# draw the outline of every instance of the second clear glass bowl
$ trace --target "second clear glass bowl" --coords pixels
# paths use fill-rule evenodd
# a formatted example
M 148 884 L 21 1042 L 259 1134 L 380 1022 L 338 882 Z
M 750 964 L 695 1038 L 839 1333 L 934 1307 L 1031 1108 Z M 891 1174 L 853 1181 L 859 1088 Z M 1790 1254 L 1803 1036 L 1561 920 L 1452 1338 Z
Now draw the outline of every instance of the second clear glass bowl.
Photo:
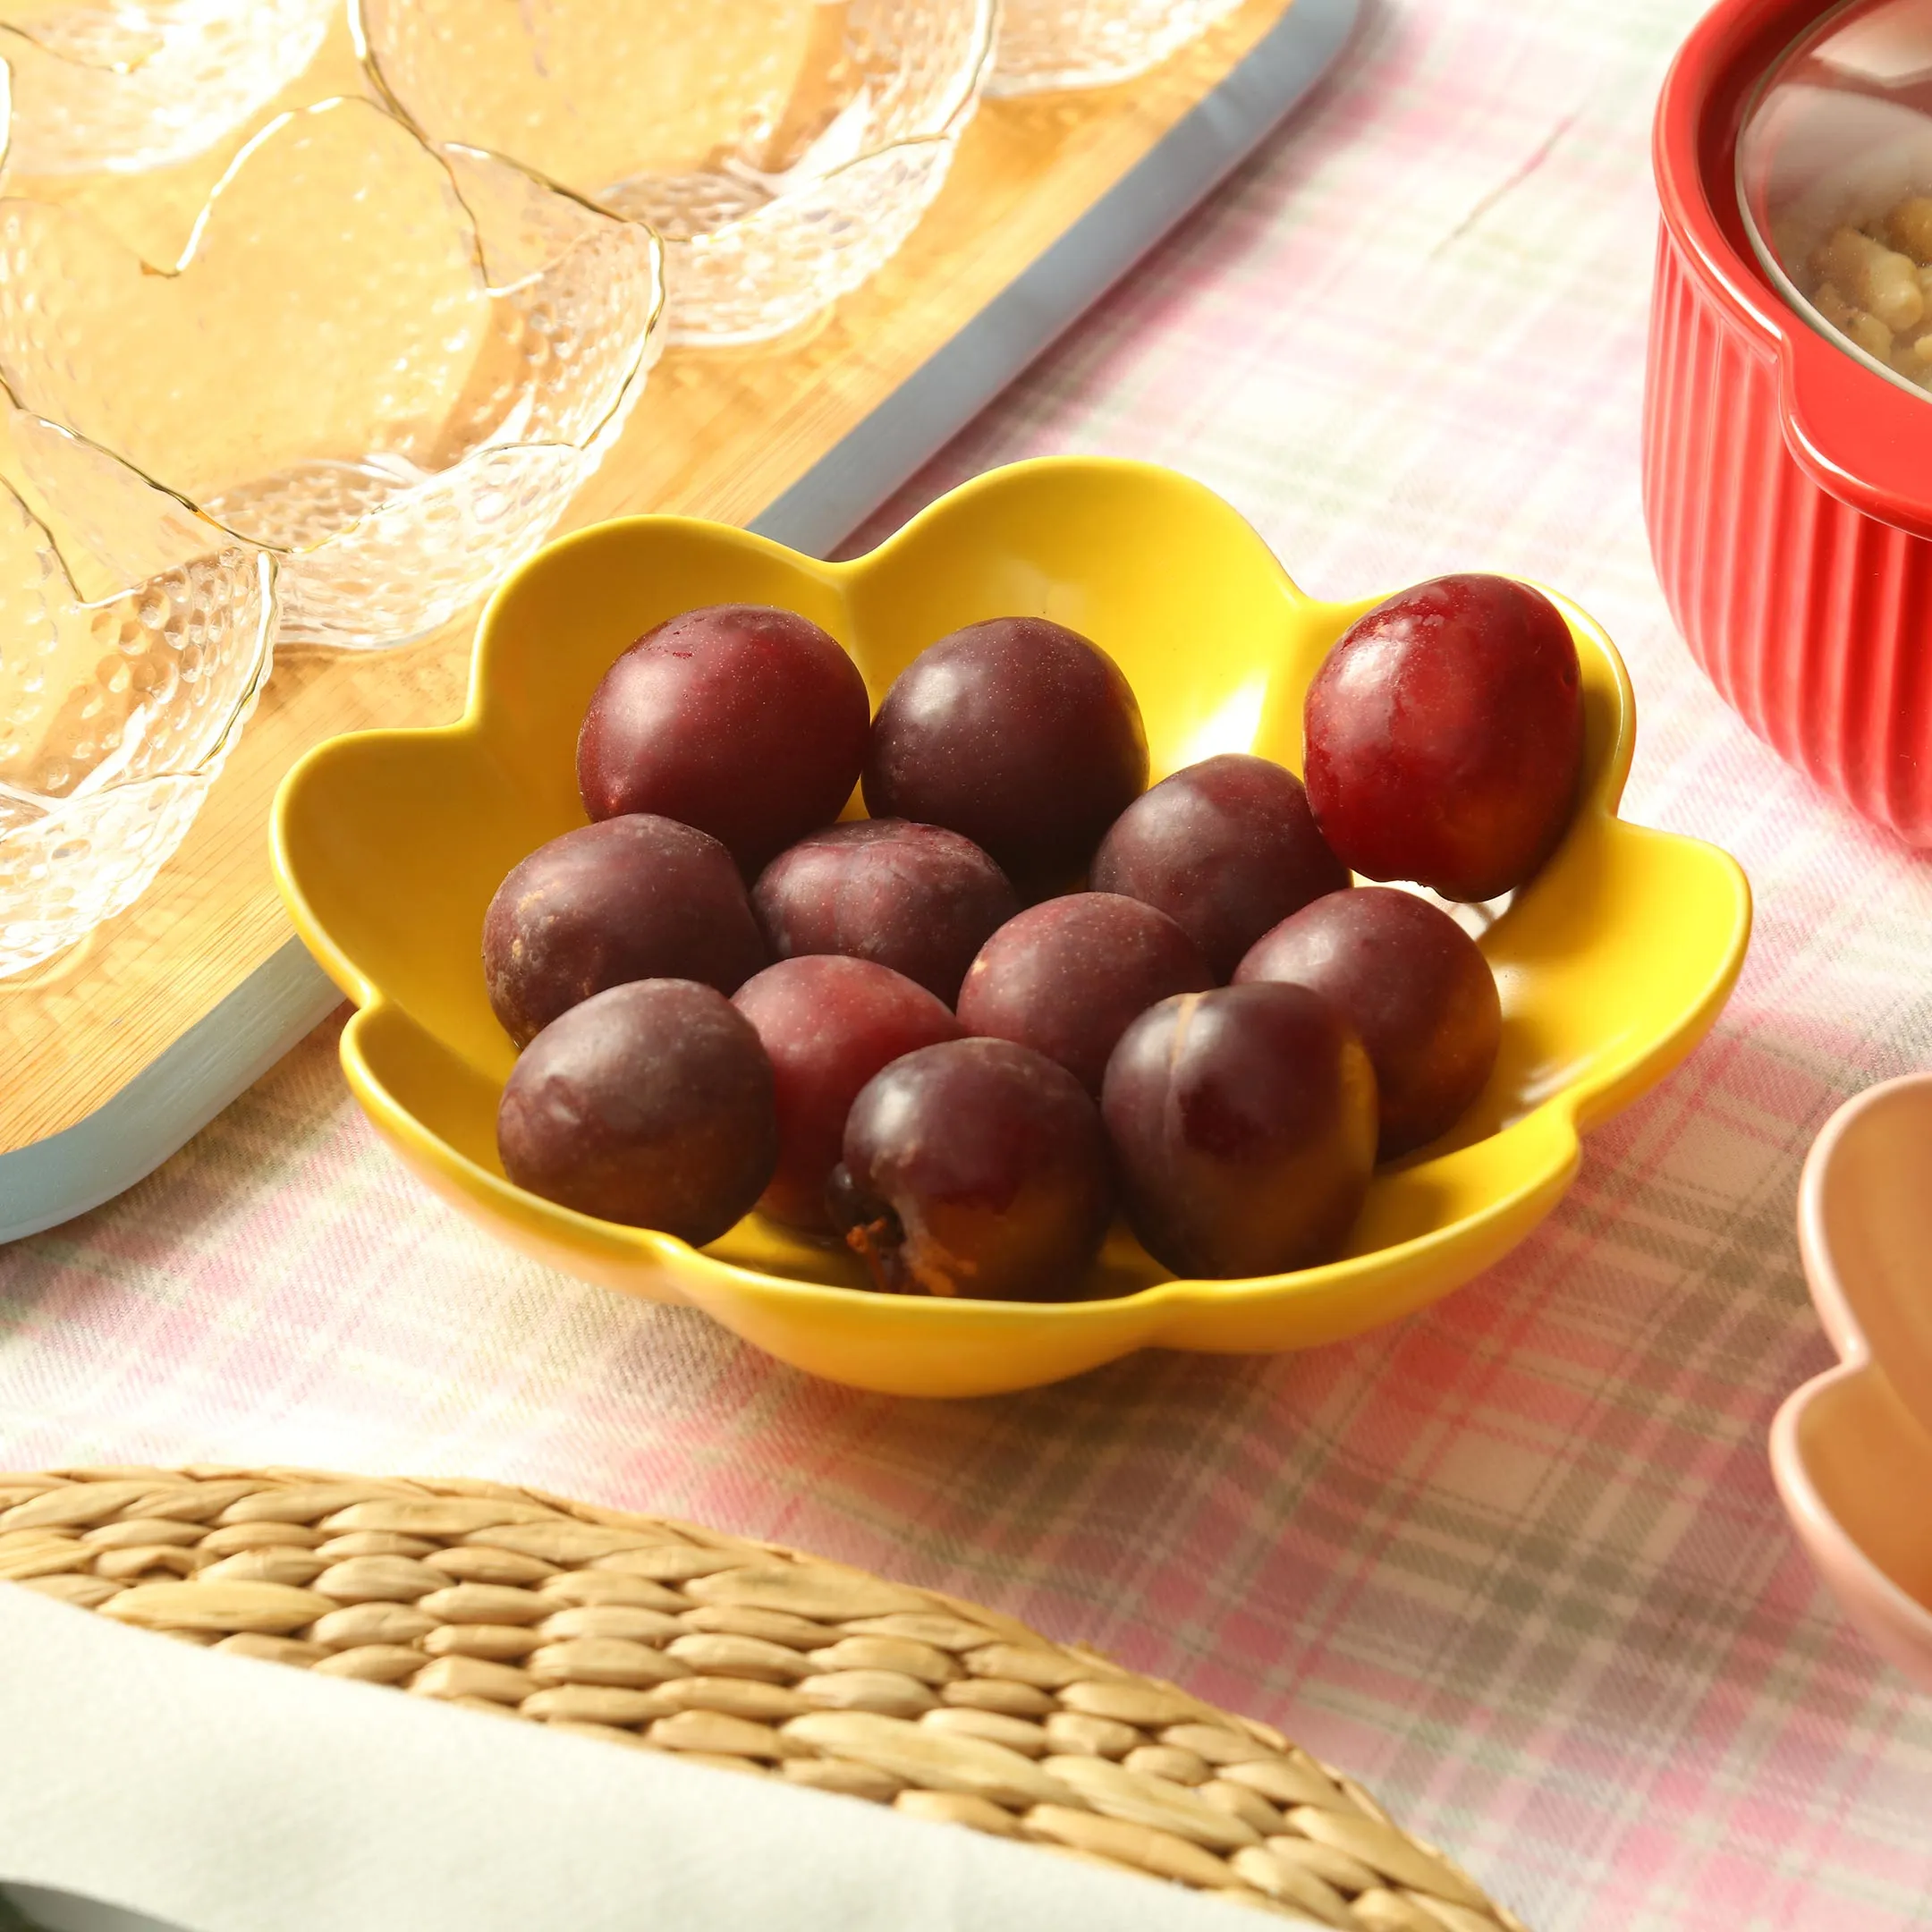
M 659 342 L 662 247 L 646 228 L 587 206 L 495 156 L 465 148 L 434 149 L 375 102 L 337 98 L 277 119 L 244 148 L 211 195 L 179 264 L 157 269 L 76 210 L 18 198 L 0 202 L 0 374 L 25 406 L 90 438 L 282 563 L 283 640 L 365 648 L 396 644 L 438 628 L 544 538 L 625 421 Z
M 976 105 L 991 55 L 993 0 L 354 0 L 358 42 L 375 86 L 429 140 L 471 142 L 508 156 L 602 207 L 650 224 L 667 243 L 673 341 L 750 343 L 782 334 L 869 278 L 896 250 L 943 185 L 959 134 Z

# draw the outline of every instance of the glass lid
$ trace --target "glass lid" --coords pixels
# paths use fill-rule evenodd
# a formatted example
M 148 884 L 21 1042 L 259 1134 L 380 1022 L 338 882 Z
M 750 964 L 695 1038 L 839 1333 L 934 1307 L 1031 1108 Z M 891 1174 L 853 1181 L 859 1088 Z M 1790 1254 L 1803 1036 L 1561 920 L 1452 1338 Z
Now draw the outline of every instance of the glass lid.
M 1922 397 L 1932 392 L 1932 0 L 1852 0 L 1829 11 L 1775 63 L 1747 114 L 1737 149 L 1737 183 L 1745 225 L 1766 272 L 1798 314 L 1839 346 L 1890 380 Z

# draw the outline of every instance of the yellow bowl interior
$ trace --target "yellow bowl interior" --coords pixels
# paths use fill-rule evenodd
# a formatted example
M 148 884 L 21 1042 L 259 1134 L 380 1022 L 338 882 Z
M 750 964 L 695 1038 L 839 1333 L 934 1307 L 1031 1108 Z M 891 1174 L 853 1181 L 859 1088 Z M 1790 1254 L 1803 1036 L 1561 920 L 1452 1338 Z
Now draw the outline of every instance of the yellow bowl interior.
M 1564 844 L 1482 938 L 1504 996 L 1504 1044 L 1490 1086 L 1451 1136 L 1377 1175 L 1346 1255 L 1326 1267 L 1247 1281 L 1174 1281 L 1119 1230 L 1079 1300 L 1045 1305 L 914 1300 L 865 1292 L 843 1250 L 793 1237 L 752 1216 L 707 1250 L 574 1214 L 512 1186 L 495 1152 L 495 1110 L 514 1053 L 487 1004 L 479 949 L 483 911 L 506 870 L 542 842 L 585 820 L 574 787 L 574 738 L 594 686 L 610 664 L 644 629 L 691 606 L 731 600 L 786 606 L 818 622 L 852 653 L 876 700 L 921 648 L 960 625 L 1001 614 L 1047 615 L 1093 638 L 1122 665 L 1144 709 L 1156 777 L 1219 750 L 1255 750 L 1300 769 L 1301 698 L 1325 652 L 1373 599 L 1327 605 L 1303 597 L 1252 530 L 1212 493 L 1173 472 L 1115 460 L 1047 459 L 992 472 L 952 493 L 864 558 L 828 565 L 729 527 L 665 516 L 614 521 L 549 545 L 505 580 L 482 617 L 465 716 L 445 728 L 351 733 L 316 749 L 284 780 L 273 818 L 275 868 L 300 933 L 360 1010 L 343 1034 L 343 1063 L 375 1125 L 429 1184 L 518 1248 L 579 1275 L 661 1299 L 688 1300 L 787 1361 L 854 1385 L 919 1394 L 968 1394 L 1044 1383 L 1149 1343 L 1225 1352 L 1301 1347 L 1360 1331 L 1432 1301 L 1501 1257 L 1560 1199 L 1578 1165 L 1577 1133 L 1660 1080 L 1709 1028 L 1736 978 L 1750 929 L 1750 891 L 1736 863 L 1709 845 L 1624 825 L 1614 814 L 1633 749 L 1634 707 L 1624 667 L 1597 626 L 1559 597 L 1580 652 L 1588 716 L 1585 792 Z

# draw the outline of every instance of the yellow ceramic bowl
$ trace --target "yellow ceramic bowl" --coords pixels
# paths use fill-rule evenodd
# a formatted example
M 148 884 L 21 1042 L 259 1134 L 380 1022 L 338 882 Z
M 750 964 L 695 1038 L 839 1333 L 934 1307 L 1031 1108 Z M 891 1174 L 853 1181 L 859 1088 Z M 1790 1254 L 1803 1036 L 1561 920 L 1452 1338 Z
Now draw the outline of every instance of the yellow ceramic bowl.
M 729 527 L 662 516 L 612 521 L 551 544 L 508 578 L 481 619 L 465 716 L 446 728 L 357 733 L 321 745 L 286 777 L 274 812 L 275 863 L 298 930 L 360 1010 L 341 1043 L 350 1085 L 378 1130 L 429 1185 L 517 1248 L 567 1273 L 656 1299 L 689 1301 L 784 1360 L 850 1385 L 895 1393 L 961 1396 L 1046 1384 L 1149 1344 L 1221 1352 L 1280 1351 L 1335 1340 L 1410 1312 L 1461 1284 L 1518 1243 L 1564 1192 L 1579 1164 L 1578 1135 L 1661 1080 L 1711 1026 L 1739 971 L 1750 926 L 1748 886 L 1736 863 L 1713 847 L 1623 824 L 1614 814 L 1632 754 L 1634 708 L 1625 670 L 1600 630 L 1563 603 L 1583 661 L 1588 738 L 1585 795 L 1564 844 L 1483 939 L 1504 995 L 1504 1047 L 1490 1087 L 1452 1136 L 1377 1176 L 1345 1257 L 1296 1274 L 1236 1281 L 1173 1280 L 1118 1231 L 1080 1300 L 1045 1305 L 894 1298 L 865 1292 L 843 1250 L 795 1239 L 752 1216 L 708 1249 L 581 1216 L 520 1191 L 503 1176 L 493 1138 L 498 1097 L 514 1056 L 486 1000 L 479 940 L 485 907 L 507 869 L 543 841 L 582 823 L 572 752 L 580 717 L 603 671 L 643 631 L 675 612 L 724 600 L 787 606 L 818 622 L 853 653 L 876 699 L 921 648 L 962 624 L 1000 614 L 1044 614 L 1092 637 L 1118 660 L 1140 698 L 1157 777 L 1216 751 L 1251 749 L 1300 767 L 1302 693 L 1328 648 L 1372 600 L 1334 606 L 1304 597 L 1248 524 L 1199 485 L 1153 467 L 1102 460 L 1048 460 L 992 472 L 952 493 L 865 558 L 828 565 Z

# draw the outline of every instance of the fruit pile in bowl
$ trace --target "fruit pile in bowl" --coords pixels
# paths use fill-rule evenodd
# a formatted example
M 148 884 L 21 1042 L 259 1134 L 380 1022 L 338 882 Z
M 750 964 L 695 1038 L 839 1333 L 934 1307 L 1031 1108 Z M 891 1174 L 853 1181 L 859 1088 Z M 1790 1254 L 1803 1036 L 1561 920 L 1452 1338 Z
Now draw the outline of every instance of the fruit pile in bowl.
M 511 870 L 485 915 L 481 948 L 492 1009 L 522 1052 L 500 1102 L 497 1144 L 509 1179 L 561 1206 L 706 1244 L 756 1208 L 802 1233 L 839 1233 L 881 1290 L 1005 1298 L 1073 1298 L 1097 1254 L 1115 1197 L 1150 1255 L 1175 1272 L 1233 1278 L 1330 1259 L 1355 1219 L 1373 1163 L 1438 1138 L 1481 1092 L 1497 1055 L 1500 999 L 1481 951 L 1447 913 L 1411 894 L 1352 887 L 1344 854 L 1377 876 L 1434 880 L 1478 902 L 1523 885 L 1561 838 L 1575 803 L 1583 744 L 1580 661 L 1563 618 L 1540 593 L 1502 577 L 1470 575 L 1402 592 L 1357 620 L 1326 659 L 1308 698 L 1309 794 L 1285 767 L 1247 752 L 1211 755 L 1148 789 L 1148 740 L 1135 694 L 1112 659 L 1073 630 L 1038 616 L 983 620 L 932 643 L 894 680 L 875 719 L 859 668 L 829 634 L 799 614 L 751 605 L 704 606 L 656 625 L 619 657 L 593 694 L 577 744 L 578 789 L 592 822 L 548 842 Z M 861 777 L 866 819 L 831 826 Z
M 1306 599 L 1241 519 L 1185 479 L 1131 463 L 1061 459 L 991 473 L 940 502 L 869 557 L 827 565 L 721 526 L 640 517 L 554 544 L 504 584 L 482 621 L 468 713 L 453 726 L 336 739 L 291 773 L 275 814 L 276 863 L 298 928 L 360 1007 L 342 1043 L 351 1084 L 377 1126 L 432 1185 L 524 1250 L 596 1281 L 698 1305 L 784 1360 L 860 1386 L 967 1394 L 1040 1383 L 1148 1344 L 1234 1351 L 1301 1346 L 1359 1331 L 1440 1295 L 1507 1251 L 1559 1198 L 1577 1167 L 1579 1131 L 1659 1079 L 1708 1027 L 1733 983 L 1749 932 L 1749 892 L 1724 854 L 1615 819 L 1634 725 L 1627 681 L 1606 639 L 1563 600 L 1496 577 L 1461 576 L 1347 606 Z

